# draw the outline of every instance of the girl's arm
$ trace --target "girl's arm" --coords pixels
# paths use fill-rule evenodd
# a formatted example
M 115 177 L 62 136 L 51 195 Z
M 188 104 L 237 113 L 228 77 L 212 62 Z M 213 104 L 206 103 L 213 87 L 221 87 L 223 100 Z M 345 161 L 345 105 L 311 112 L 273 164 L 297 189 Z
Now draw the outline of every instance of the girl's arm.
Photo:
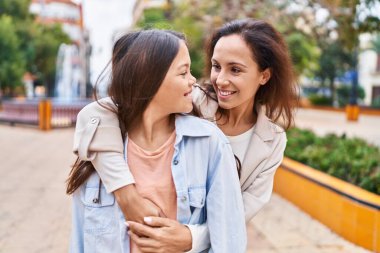
M 286 136 L 285 132 L 283 132 L 277 145 L 273 151 L 271 155 L 267 160 L 262 171 L 248 188 L 242 193 L 243 197 L 245 212 L 245 219 L 247 223 L 258 213 L 265 204 L 269 202 L 273 189 L 273 184 L 275 172 L 282 162 L 286 145 Z
M 118 116 L 110 110 L 103 107 L 104 106 L 115 110 L 116 107 L 110 98 L 105 98 L 92 103 L 82 109 L 78 114 L 74 137 L 74 151 L 81 160 L 91 161 L 103 182 L 107 192 L 113 192 L 120 207 L 127 219 L 142 222 L 144 216 L 155 216 L 160 213 L 160 209 L 147 200 L 143 199 L 137 192 L 134 185 L 134 179 L 124 158 L 123 153 L 123 140 L 119 126 Z M 99 105 L 100 102 L 103 106 Z

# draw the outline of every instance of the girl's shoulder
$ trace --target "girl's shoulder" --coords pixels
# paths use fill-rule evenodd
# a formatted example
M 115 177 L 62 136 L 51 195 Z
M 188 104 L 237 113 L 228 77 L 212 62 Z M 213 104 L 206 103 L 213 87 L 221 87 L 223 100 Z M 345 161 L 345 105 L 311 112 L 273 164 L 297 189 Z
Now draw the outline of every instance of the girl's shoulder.
M 228 139 L 223 133 L 217 126 L 216 124 L 208 120 L 194 116 L 185 114 L 181 114 L 176 117 L 176 130 L 179 134 L 188 136 L 192 137 L 196 137 L 207 136 L 216 138 L 224 142 L 228 143 Z

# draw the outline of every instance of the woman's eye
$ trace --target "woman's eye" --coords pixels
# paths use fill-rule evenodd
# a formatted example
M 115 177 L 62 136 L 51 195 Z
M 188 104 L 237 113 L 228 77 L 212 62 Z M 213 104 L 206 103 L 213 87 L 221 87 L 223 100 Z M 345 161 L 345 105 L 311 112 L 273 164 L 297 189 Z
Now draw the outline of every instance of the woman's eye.
M 240 73 L 241 71 L 239 68 L 235 67 L 234 67 L 230 70 L 234 73 Z

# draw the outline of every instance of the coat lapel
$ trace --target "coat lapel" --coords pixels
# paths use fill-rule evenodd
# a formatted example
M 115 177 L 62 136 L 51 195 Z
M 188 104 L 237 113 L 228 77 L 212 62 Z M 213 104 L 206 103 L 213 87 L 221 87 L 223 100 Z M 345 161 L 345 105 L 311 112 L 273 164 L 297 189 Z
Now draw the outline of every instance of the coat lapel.
M 263 161 L 265 161 L 269 157 L 271 153 L 271 149 L 268 142 L 272 142 L 276 134 L 275 130 L 270 121 L 265 114 L 265 110 L 262 106 L 258 111 L 258 118 L 254 128 L 253 134 L 251 140 L 244 158 L 242 162 L 242 167 L 240 183 L 244 189 L 246 183 L 251 184 L 251 183 L 246 181 L 250 178 L 256 178 L 260 171 L 256 170 Z

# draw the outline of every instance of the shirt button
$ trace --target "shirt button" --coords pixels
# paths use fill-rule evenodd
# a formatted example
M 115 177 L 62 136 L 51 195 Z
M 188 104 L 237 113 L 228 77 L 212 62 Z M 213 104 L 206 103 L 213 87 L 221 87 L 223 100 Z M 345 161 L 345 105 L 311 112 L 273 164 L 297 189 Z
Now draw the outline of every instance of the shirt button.
M 181 199 L 182 203 L 183 202 L 187 201 L 187 197 L 186 196 L 182 196 Z
M 174 165 L 178 165 L 179 161 L 178 160 L 174 160 L 173 164 L 174 162 Z
M 94 118 L 92 118 L 91 121 L 92 124 L 96 124 L 98 121 L 98 119 Z

